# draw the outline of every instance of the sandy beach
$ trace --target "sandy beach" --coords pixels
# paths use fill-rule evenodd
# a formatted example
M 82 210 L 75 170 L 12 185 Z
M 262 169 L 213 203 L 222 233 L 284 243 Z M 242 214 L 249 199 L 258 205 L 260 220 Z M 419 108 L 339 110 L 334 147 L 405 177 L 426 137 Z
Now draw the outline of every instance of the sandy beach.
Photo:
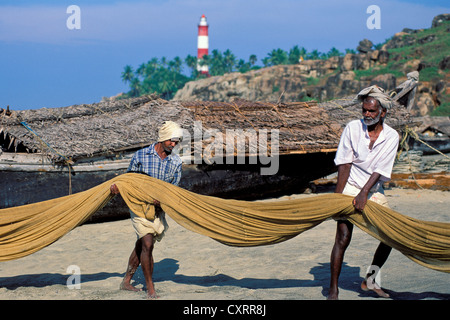
M 326 300 L 329 283 L 329 258 L 335 235 L 335 221 L 326 221 L 317 227 L 283 243 L 261 247 L 243 248 L 228 247 L 208 238 L 185 229 L 168 217 L 170 227 L 164 239 L 156 244 L 154 254 L 155 264 L 154 279 L 157 292 L 161 300 Z M 0 263 L 0 299 L 26 300 L 146 300 L 145 292 L 130 292 L 118 290 L 135 240 L 135 235 L 129 220 L 118 221 L 83 225 L 73 230 L 58 241 L 38 252 L 20 259 Z M 389 259 L 381 271 L 381 284 L 389 293 L 394 300 L 450 300 L 450 275 L 423 267 L 410 260 L 394 249 Z M 378 244 L 376 240 L 355 227 L 351 245 L 347 251 L 340 280 L 340 300 L 382 300 L 373 294 L 362 291 L 359 286 Z M 391 206 L 396 211 L 425 220 L 450 222 L 450 193 L 443 191 L 419 190 L 393 188 L 385 191 Z M 140 267 L 134 277 L 136 287 L 142 288 L 145 283 Z M 80 288 L 71 288 L 76 282 L 71 270 L 79 270 Z M 299 194 L 279 198 L 310 197 L 316 194 Z

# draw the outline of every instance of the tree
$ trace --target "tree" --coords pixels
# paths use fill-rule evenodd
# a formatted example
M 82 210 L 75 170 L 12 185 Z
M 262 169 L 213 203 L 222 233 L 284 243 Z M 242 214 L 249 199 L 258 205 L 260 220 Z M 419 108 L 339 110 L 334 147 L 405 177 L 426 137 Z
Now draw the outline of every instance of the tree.
M 339 51 L 339 50 L 334 47 L 332 47 L 328 52 L 326 55 L 328 59 L 329 58 L 335 56 L 342 56 L 343 54 L 343 53 Z
M 132 67 L 128 65 L 126 65 L 123 72 L 122 73 L 122 79 L 125 83 L 129 82 L 131 83 L 135 76 L 134 77 L 134 72 Z
M 245 62 L 245 60 L 244 59 L 240 59 L 237 64 L 237 70 L 242 73 L 248 72 L 251 68 L 251 63 L 249 62 Z
M 296 44 L 294 47 L 290 49 L 288 57 L 288 60 L 289 64 L 297 64 L 299 61 L 301 54 L 300 50 Z
M 320 58 L 321 53 L 316 49 L 315 48 L 312 52 L 308 53 L 307 58 L 308 56 L 308 60 L 309 59 L 315 60 Z
M 130 92 L 130 96 L 133 97 L 137 97 L 141 95 L 141 86 L 138 78 L 133 78 L 130 83 L 130 88 L 131 88 Z
M 141 64 L 136 71 L 136 75 L 134 75 L 132 67 L 126 66 L 122 75 L 123 80 L 130 83 L 130 90 L 126 96 L 135 97 L 145 94 L 158 93 L 163 99 L 171 99 L 177 90 L 183 86 L 190 79 L 181 73 L 183 62 L 178 56 L 169 61 L 164 57 L 160 59 L 154 57 L 146 63 Z
M 251 56 L 250 54 L 249 61 L 250 67 L 252 67 L 256 64 L 257 58 L 257 56 L 253 54 Z
M 228 49 L 224 52 L 223 57 L 223 65 L 225 72 L 233 72 L 234 68 L 234 67 L 236 64 L 236 58 L 234 54 Z
M 169 61 L 168 65 L 169 69 L 170 70 L 176 73 L 181 73 L 183 61 L 177 56 L 173 59 L 174 60 Z
M 272 66 L 276 65 L 287 64 L 288 62 L 288 56 L 287 52 L 279 48 L 278 49 L 274 49 L 269 53 L 267 58 L 263 63 L 268 66 Z
M 212 50 L 211 55 L 207 56 L 207 64 L 209 68 L 209 73 L 214 76 L 217 75 L 223 75 L 225 72 L 225 67 L 224 58 L 222 54 L 219 50 L 216 49 Z
M 191 78 L 195 79 L 198 75 L 197 64 L 197 57 L 189 55 L 185 58 L 185 62 L 189 69 L 190 67 L 191 71 Z

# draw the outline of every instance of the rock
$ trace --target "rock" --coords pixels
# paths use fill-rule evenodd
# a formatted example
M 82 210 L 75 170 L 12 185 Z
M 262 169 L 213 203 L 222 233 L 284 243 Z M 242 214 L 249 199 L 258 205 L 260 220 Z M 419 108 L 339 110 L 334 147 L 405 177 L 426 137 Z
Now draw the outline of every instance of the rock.
M 381 64 L 386 64 L 389 60 L 389 52 L 385 50 L 380 50 L 379 53 L 378 58 L 378 62 Z
M 413 59 L 408 61 L 403 65 L 402 70 L 405 74 L 410 72 L 413 71 L 418 71 L 421 65 L 421 60 L 417 59 Z
M 440 93 L 444 91 L 446 87 L 446 82 L 442 80 L 439 80 L 435 85 L 435 91 L 438 93 Z
M 368 53 L 368 57 L 372 60 L 376 61 L 378 60 L 380 51 L 379 50 L 375 50 L 373 51 Z
M 450 20 L 450 14 L 441 14 L 439 15 L 434 17 L 432 21 L 432 28 L 437 27 L 445 21 L 446 21 Z
M 424 116 L 430 113 L 435 108 L 432 95 L 429 93 L 424 92 L 420 96 L 419 94 L 416 104 L 416 108 L 411 109 L 411 115 L 414 116 Z
M 366 39 L 363 39 L 363 40 L 359 42 L 359 44 L 357 48 L 358 51 L 362 53 L 366 53 L 370 51 L 372 51 L 373 44 L 370 40 Z
M 344 71 L 362 70 L 366 70 L 370 68 L 370 54 L 353 54 L 349 53 L 344 56 L 342 60 L 341 66 L 341 70 Z
M 350 53 L 345 55 L 342 61 L 341 68 L 342 71 L 347 71 L 356 69 L 354 67 L 354 58 L 355 54 L 350 54 Z
M 386 44 L 386 49 L 391 49 L 400 48 L 402 47 L 414 45 L 416 41 L 414 37 L 410 34 L 404 32 L 400 32 L 396 34 L 395 34 L 393 38 L 389 41 Z
M 450 69 L 450 56 L 447 56 L 440 61 L 438 65 L 439 69 L 444 70 Z
M 388 91 L 395 89 L 397 85 L 396 77 L 392 74 L 383 74 L 375 77 L 371 80 L 370 85 L 377 85 Z
M 430 42 L 434 41 L 436 39 L 436 35 L 432 34 L 430 35 L 429 35 L 425 37 L 418 39 L 418 43 L 422 45 L 427 43 Z

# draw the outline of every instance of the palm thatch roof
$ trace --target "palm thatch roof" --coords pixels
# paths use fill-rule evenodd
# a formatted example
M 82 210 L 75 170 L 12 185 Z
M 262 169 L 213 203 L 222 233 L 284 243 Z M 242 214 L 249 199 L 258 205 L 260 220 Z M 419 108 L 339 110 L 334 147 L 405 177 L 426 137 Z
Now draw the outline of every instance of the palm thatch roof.
M 0 138 L 6 151 L 14 152 L 45 153 L 56 162 L 69 158 L 73 160 L 101 155 L 113 155 L 114 153 L 130 149 L 140 148 L 153 142 L 157 137 L 157 130 L 165 119 L 178 119 L 181 126 L 189 126 L 192 122 L 192 116 L 189 111 L 177 104 L 171 104 L 154 96 L 146 96 L 138 98 L 114 100 L 91 104 L 76 105 L 67 107 L 55 108 L 44 108 L 35 110 L 13 111 L 10 116 L 0 116 Z
M 203 132 L 213 128 L 226 135 L 226 130 L 237 129 L 269 130 L 279 128 L 279 153 L 301 153 L 327 151 L 337 148 L 342 129 L 351 120 L 361 118 L 360 106 L 352 102 L 350 98 L 330 101 L 325 103 L 307 102 L 278 103 L 245 101 L 239 99 L 231 102 L 196 101 L 167 101 L 152 95 L 128 99 L 112 99 L 92 104 L 87 104 L 56 108 L 44 108 L 35 110 L 15 111 L 8 115 L 4 112 L 0 114 L 0 145 L 4 152 L 17 152 L 44 153 L 55 162 L 74 161 L 95 156 L 111 156 L 119 152 L 137 149 L 150 144 L 157 138 L 157 131 L 164 120 L 177 121 L 193 138 L 196 120 L 201 123 Z M 399 105 L 389 112 L 387 123 L 398 130 L 409 121 L 409 115 L 405 108 Z M 203 141 L 203 149 L 211 142 L 207 139 Z

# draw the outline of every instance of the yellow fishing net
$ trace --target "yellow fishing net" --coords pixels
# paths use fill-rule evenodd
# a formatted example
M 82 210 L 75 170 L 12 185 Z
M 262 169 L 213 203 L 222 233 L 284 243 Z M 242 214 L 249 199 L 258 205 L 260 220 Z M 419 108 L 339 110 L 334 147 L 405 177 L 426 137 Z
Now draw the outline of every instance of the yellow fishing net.
M 159 200 L 164 211 L 175 221 L 186 228 L 214 239 L 229 246 L 256 246 L 276 243 L 290 239 L 330 218 L 341 216 L 346 216 L 352 223 L 379 240 L 398 250 L 417 263 L 439 271 L 450 272 L 450 223 L 424 221 L 408 217 L 373 202 L 369 201 L 363 213 L 355 212 L 351 202 L 352 197 L 340 194 L 328 194 L 302 199 L 267 202 L 259 202 L 232 200 L 196 194 L 168 183 L 141 174 L 127 173 L 112 179 L 84 192 L 38 203 L 0 210 L 0 262 L 20 258 L 35 252 L 54 242 L 87 219 L 111 199 L 110 185 L 116 183 L 123 198 L 131 210 L 139 216 L 152 219 L 154 215 L 153 199 Z

